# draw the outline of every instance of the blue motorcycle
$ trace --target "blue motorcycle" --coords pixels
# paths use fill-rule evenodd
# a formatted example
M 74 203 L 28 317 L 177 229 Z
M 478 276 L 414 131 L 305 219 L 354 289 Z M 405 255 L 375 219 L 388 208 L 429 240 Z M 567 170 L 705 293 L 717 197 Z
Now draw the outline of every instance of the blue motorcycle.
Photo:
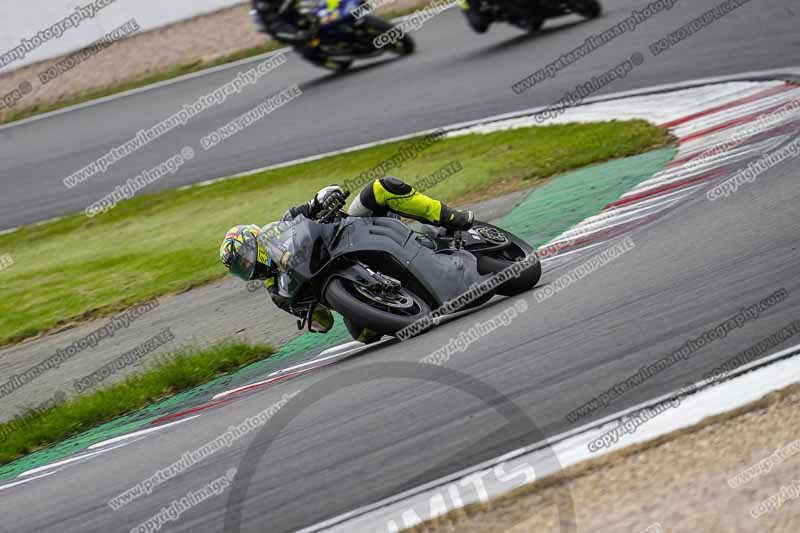
M 415 41 L 399 26 L 373 15 L 370 5 L 363 0 L 308 0 L 300 3 L 299 12 L 315 22 L 312 27 L 311 37 L 305 45 L 306 50 L 299 50 L 304 57 L 311 59 L 319 66 L 337 71 L 343 71 L 350 67 L 354 60 L 373 57 L 389 52 L 399 55 L 409 55 L 415 51 Z

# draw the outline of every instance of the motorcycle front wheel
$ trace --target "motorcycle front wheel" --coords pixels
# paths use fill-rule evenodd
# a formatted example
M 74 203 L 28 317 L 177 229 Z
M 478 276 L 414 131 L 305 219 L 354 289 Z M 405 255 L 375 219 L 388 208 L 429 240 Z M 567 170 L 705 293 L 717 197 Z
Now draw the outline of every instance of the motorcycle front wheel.
M 349 280 L 340 278 L 333 278 L 325 290 L 324 298 L 332 309 L 353 322 L 370 329 L 389 336 L 395 336 L 397 332 L 412 324 L 430 313 L 430 308 L 421 297 L 404 287 L 391 294 L 374 292 Z

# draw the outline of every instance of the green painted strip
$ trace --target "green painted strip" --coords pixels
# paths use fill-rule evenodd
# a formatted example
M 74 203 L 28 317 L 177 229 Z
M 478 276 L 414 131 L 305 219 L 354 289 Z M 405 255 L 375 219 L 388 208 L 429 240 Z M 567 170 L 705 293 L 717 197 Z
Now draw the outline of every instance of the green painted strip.
M 521 204 L 496 224 L 515 233 L 537 247 L 545 244 L 585 219 L 600 212 L 605 206 L 619 198 L 634 187 L 665 168 L 677 152 L 677 148 L 667 148 L 636 156 L 599 164 L 565 174 L 534 190 Z
M 0 481 L 15 477 L 21 473 L 67 457 L 83 450 L 90 446 L 99 442 L 146 428 L 151 422 L 168 414 L 181 411 L 196 403 L 200 396 L 211 396 L 213 391 L 225 388 L 232 388 L 252 381 L 254 376 L 261 378 L 266 374 L 283 366 L 275 363 L 291 358 L 297 358 L 296 364 L 302 362 L 303 356 L 311 356 L 320 349 L 338 344 L 350 337 L 341 319 L 337 316 L 334 326 L 328 334 L 305 333 L 289 342 L 271 358 L 254 363 L 230 375 L 224 376 L 202 385 L 175 395 L 130 414 L 116 419 L 44 449 L 34 452 L 6 465 L 0 466 Z
M 678 151 L 674 147 L 637 156 L 609 162 L 567 173 L 534 190 L 521 204 L 500 220 L 497 224 L 521 236 L 536 246 L 546 243 L 586 218 L 595 214 L 638 184 L 664 169 Z M 254 363 L 233 374 L 219 378 L 151 405 L 134 413 L 119 418 L 45 449 L 30 454 L 16 461 L 0 467 L 0 480 L 8 479 L 30 469 L 62 459 L 98 442 L 145 428 L 152 421 L 168 414 L 196 405 L 201 396 L 207 401 L 215 390 L 243 385 L 280 368 L 283 361 L 290 358 L 294 364 L 302 363 L 304 359 L 309 359 L 322 348 L 333 346 L 349 338 L 341 318 L 337 316 L 333 329 L 327 334 L 305 333 L 292 340 L 271 358 Z

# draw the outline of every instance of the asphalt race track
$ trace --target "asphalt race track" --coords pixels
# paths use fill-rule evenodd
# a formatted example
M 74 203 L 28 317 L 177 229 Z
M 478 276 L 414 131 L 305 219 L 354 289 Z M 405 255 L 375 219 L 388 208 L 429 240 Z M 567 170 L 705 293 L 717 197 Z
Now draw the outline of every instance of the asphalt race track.
M 333 76 L 288 54 L 289 61 L 225 104 L 208 110 L 102 173 L 69 190 L 63 185 L 62 179 L 135 136 L 140 129 L 150 128 L 192 101 L 224 84 L 249 66 L 239 66 L 151 91 L 16 126 L 0 128 L 0 175 L 4 180 L 4 193 L 0 199 L 0 230 L 82 210 L 135 175 L 168 159 L 185 146 L 192 146 L 199 154 L 176 175 L 147 186 L 149 191 L 203 181 L 293 159 L 463 121 L 554 103 L 567 91 L 614 66 L 637 51 L 646 54 L 648 45 L 719 3 L 712 0 L 679 0 L 671 10 L 662 12 L 564 70 L 554 78 L 519 96 L 510 89 L 512 84 L 583 43 L 588 36 L 602 33 L 648 2 L 629 0 L 606 0 L 606 15 L 590 23 L 575 17 L 549 21 L 542 32 L 531 37 L 507 25 L 495 25 L 488 34 L 478 36 L 468 29 L 462 15 L 454 10 L 439 15 L 414 34 L 420 52 L 402 61 L 385 57 L 357 68 L 345 76 Z M 796 32 L 798 7 L 790 0 L 753 0 L 666 53 L 649 60 L 628 77 L 611 83 L 600 94 L 692 79 L 788 66 L 800 60 L 800 40 Z M 201 154 L 200 138 L 294 83 L 300 84 L 303 96 L 210 151 Z
M 258 462 L 243 504 L 243 531 L 291 531 L 373 501 L 536 440 L 538 435 L 521 435 L 495 410 L 497 398 L 477 399 L 459 389 L 420 379 L 382 378 L 394 370 L 390 362 L 416 362 L 470 325 L 496 314 L 511 302 L 498 299 L 495 304 L 401 344 L 386 346 L 316 372 L 258 390 L 245 398 L 206 411 L 201 417 L 163 430 L 156 438 L 146 438 L 43 478 L 2 492 L 0 502 L 5 529 L 16 532 L 82 531 L 87 532 L 129 531 L 168 504 L 239 466 L 249 445 L 267 436 L 245 437 L 115 513 L 106 504 L 109 499 L 226 431 L 231 426 L 278 402 L 283 395 L 310 388 L 319 381 L 357 376 L 356 385 L 340 391 L 328 383 L 329 394 L 292 420 Z M 531 310 L 502 330 L 480 340 L 446 364 L 501 392 L 528 415 L 546 436 L 569 429 L 565 414 L 704 330 L 779 289 L 786 288 L 791 296 L 759 319 L 703 350 L 701 355 L 656 376 L 612 405 L 619 410 L 686 385 L 739 351 L 755 343 L 800 315 L 796 205 L 800 198 L 800 167 L 783 165 L 764 175 L 748 189 L 711 208 L 702 194 L 657 221 L 630 234 L 637 247 L 587 279 L 539 305 L 531 293 L 525 295 Z M 170 531 L 222 531 L 227 493 L 189 511 Z M 368 381 L 357 370 L 368 364 Z M 549 271 L 545 283 L 560 274 Z
M 453 356 L 446 366 L 462 374 L 408 373 L 403 369 L 445 344 L 465 328 L 494 316 L 516 300 L 496 299 L 491 305 L 403 343 L 389 343 L 313 373 L 272 385 L 203 412 L 201 416 L 34 481 L 0 492 L 0 532 L 92 532 L 129 531 L 175 500 L 238 467 L 253 475 L 249 486 L 208 500 L 164 528 L 169 531 L 222 532 L 228 501 L 242 509 L 241 531 L 293 531 L 571 428 L 564 415 L 691 338 L 782 288 L 790 297 L 753 322 L 702 350 L 702 354 L 661 373 L 576 425 L 678 389 L 800 315 L 800 257 L 797 206 L 800 201 L 800 162 L 795 158 L 771 169 L 731 198 L 710 205 L 703 193 L 692 197 L 654 221 L 629 233 L 637 247 L 611 264 L 541 304 L 527 292 L 528 311 L 507 326 Z M 59 179 L 196 96 L 226 81 L 230 74 L 222 73 L 0 132 L 3 176 L 12 176 L 11 194 L 2 197 L 2 226 L 9 227 L 77 209 L 107 193 L 127 173 L 160 161 L 258 102 L 256 92 L 269 95 L 299 80 L 304 92 L 302 105 L 290 106 L 191 164 L 188 174 L 159 186 L 176 186 L 284 160 L 468 119 L 550 103 L 567 89 L 612 66 L 715 4 L 685 1 L 605 49 L 599 50 L 526 96 L 516 96 L 508 86 L 582 41 L 590 33 L 600 33 L 641 2 L 607 2 L 607 16 L 528 39 L 500 26 L 484 38 L 468 33 L 458 13 L 443 14 L 420 31 L 421 54 L 333 79 L 292 60 L 249 93 L 126 160 L 122 166 L 67 193 Z M 797 64 L 800 57 L 796 12 L 789 2 L 754 1 L 610 88 L 609 92 L 701 77 Z M 322 399 L 299 412 L 278 435 L 266 431 L 241 439 L 115 513 L 107 505 L 108 500 L 292 392 L 319 391 Z M 535 434 L 501 416 L 503 395 L 539 427 Z M 476 379 L 498 394 L 476 399 L 465 390 Z M 542 283 L 550 282 L 563 272 L 548 269 Z

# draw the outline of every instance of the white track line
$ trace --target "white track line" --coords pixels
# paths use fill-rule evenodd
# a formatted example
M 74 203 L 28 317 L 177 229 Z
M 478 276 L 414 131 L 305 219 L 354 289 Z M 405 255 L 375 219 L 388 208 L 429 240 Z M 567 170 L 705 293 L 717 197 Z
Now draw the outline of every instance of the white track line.
M 347 350 L 351 348 L 364 346 L 364 344 L 356 340 L 345 343 L 323 350 L 319 355 L 324 356 L 338 352 Z
M 675 196 L 683 197 L 698 188 L 703 186 L 703 184 L 697 184 L 663 193 L 656 196 L 641 199 L 641 200 L 619 207 L 615 207 L 616 211 L 622 213 L 628 210 L 632 210 L 637 208 L 640 206 L 645 206 L 651 203 L 657 203 L 668 198 Z
M 588 444 L 624 418 L 673 398 L 675 393 L 668 394 L 523 448 L 515 450 L 493 459 L 396 495 L 351 511 L 303 529 L 299 533 L 311 533 L 324 530 L 334 533 L 358 533 L 385 530 L 388 521 L 403 522 L 401 527 L 409 527 L 429 518 L 431 498 L 443 491 L 443 487 L 489 471 L 498 465 L 521 464 L 533 468 L 538 480 L 571 466 L 637 443 L 646 442 L 658 437 L 693 425 L 707 417 L 736 409 L 797 381 L 800 374 L 800 357 L 792 357 L 800 352 L 798 345 L 746 365 L 735 371 L 727 380 L 715 385 L 700 382 L 694 385 L 694 393 L 683 400 L 679 406 L 662 413 L 638 428 L 635 434 L 623 444 L 593 453 L 588 451 Z M 490 497 L 495 497 L 509 491 L 509 486 L 498 487 L 492 476 L 480 476 Z M 459 509 L 481 500 L 478 494 L 465 494 L 462 490 Z M 553 468 L 552 461 L 553 453 L 558 459 L 558 466 Z M 459 483 L 460 488 L 470 483 Z M 456 510 L 448 505 L 447 511 Z M 401 521 L 401 516 L 409 518 Z
M 797 99 L 800 95 L 800 88 L 781 93 L 756 100 L 743 105 L 723 110 L 713 114 L 702 117 L 679 126 L 673 129 L 674 133 L 679 137 L 685 137 L 713 127 L 719 126 L 733 120 L 779 106 Z
M 691 152 L 683 156 L 679 153 L 675 160 L 680 160 L 686 157 L 697 156 L 693 159 L 689 160 L 682 164 L 671 167 L 664 172 L 656 175 L 660 176 L 677 171 L 685 172 L 701 168 L 709 167 L 713 161 L 713 166 L 721 166 L 724 164 L 732 164 L 742 160 L 744 154 L 748 154 L 748 149 L 757 146 L 762 146 L 767 147 L 764 151 L 770 151 L 770 145 L 776 146 L 781 143 L 789 136 L 787 135 L 772 136 L 756 143 L 746 144 L 742 143 L 738 146 L 727 149 L 711 156 L 702 157 L 702 153 L 708 153 L 721 146 L 725 146 L 726 142 L 710 145 L 709 148 Z
M 143 430 L 138 431 L 99 442 L 88 447 L 89 450 L 98 449 L 113 444 L 138 437 L 144 436 L 178 424 L 190 421 L 201 416 L 202 415 L 197 414 L 184 419 Z
M 18 475 L 17 478 L 23 478 L 37 473 L 42 472 L 63 466 L 69 464 L 96 456 L 113 450 L 127 445 L 127 443 L 123 443 L 112 447 L 85 454 L 35 468 L 24 472 Z
M 360 346 L 352 348 L 348 350 L 342 351 L 323 357 L 319 357 L 303 363 L 282 369 L 276 371 L 268 375 L 268 377 L 273 377 L 312 366 L 322 362 L 339 358 L 351 353 L 361 350 L 366 345 L 362 343 L 358 343 Z
M 449 136 L 457 136 L 474 133 L 487 133 L 540 125 L 562 124 L 573 122 L 585 122 L 636 119 L 644 119 L 660 125 L 720 105 L 728 104 L 741 99 L 752 96 L 772 87 L 785 85 L 781 82 L 736 82 L 718 86 L 689 88 L 677 91 L 671 94 L 649 93 L 621 100 L 608 100 L 576 106 L 567 109 L 558 118 L 540 123 L 535 120 L 535 113 L 542 108 L 528 110 L 523 114 L 510 119 L 487 119 L 476 125 L 458 130 Z M 687 102 L 694 102 L 694 106 L 687 106 Z
M 10 483 L 4 485 L 0 485 L 0 491 L 15 487 L 16 486 L 31 482 L 32 481 L 52 475 L 60 470 L 54 470 L 56 471 L 49 472 L 36 476 L 20 480 Z
M 730 149 L 710 157 L 694 159 L 680 165 L 672 167 L 664 171 L 657 174 L 645 183 L 658 180 L 667 177 L 678 174 L 697 171 L 701 172 L 726 165 L 737 163 L 750 157 L 754 151 L 761 151 L 766 152 L 781 144 L 792 135 L 787 134 L 768 138 L 756 143 L 747 144 Z
M 767 132 L 796 121 L 800 118 L 800 112 L 787 113 L 779 120 L 773 120 L 766 126 L 759 118 L 748 121 L 735 126 L 712 133 L 690 140 L 681 143 L 679 154 L 683 158 L 694 153 L 701 153 L 718 145 L 724 144 L 734 138 L 741 137 L 740 144 L 746 142 L 749 138 L 761 135 Z M 760 115 L 765 117 L 769 115 Z
M 213 396 L 211 400 L 216 400 L 242 392 L 252 388 L 278 381 L 279 376 L 274 376 L 266 379 L 251 383 L 232 389 L 219 393 Z M 304 373 L 310 371 L 310 370 L 301 371 L 297 374 Z
M 320 355 L 335 350 L 333 354 L 323 357 L 319 357 L 303 363 L 275 371 L 269 374 L 266 379 L 245 385 L 219 393 L 211 398 L 215 400 L 232 395 L 245 390 L 267 384 L 274 381 L 283 374 L 300 371 L 304 373 L 314 369 L 314 366 L 322 362 L 345 357 L 360 351 L 369 345 L 356 341 L 353 341 L 324 350 Z M 372 347 L 382 343 L 377 343 L 369 346 Z M 342 351 L 346 347 L 350 348 Z M 312 367 L 304 370 L 307 367 Z

